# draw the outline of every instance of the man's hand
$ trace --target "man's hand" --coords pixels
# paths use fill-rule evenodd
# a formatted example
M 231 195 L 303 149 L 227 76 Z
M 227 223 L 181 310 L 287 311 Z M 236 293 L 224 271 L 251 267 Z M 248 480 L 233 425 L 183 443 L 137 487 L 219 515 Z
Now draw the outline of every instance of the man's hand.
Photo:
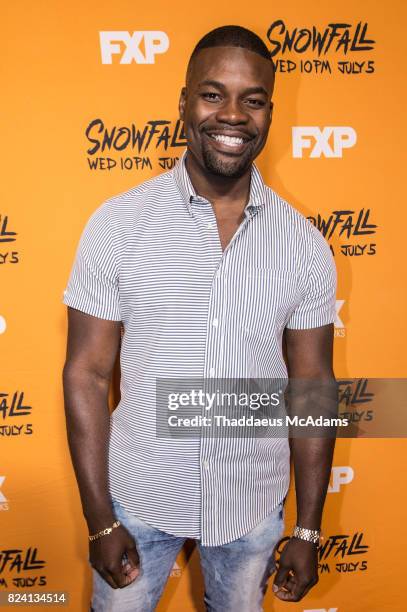
M 274 580 L 273 591 L 278 598 L 285 601 L 291 601 L 295 602 L 301 600 L 318 581 L 318 557 L 317 548 L 315 544 L 295 538 L 293 538 L 288 541 L 281 554 L 279 562 L 279 567 Z
M 89 559 L 92 566 L 113 589 L 122 588 L 128 585 L 136 579 L 139 574 L 140 562 L 135 540 L 121 524 L 109 534 L 89 543 Z M 125 554 L 125 560 L 122 559 Z

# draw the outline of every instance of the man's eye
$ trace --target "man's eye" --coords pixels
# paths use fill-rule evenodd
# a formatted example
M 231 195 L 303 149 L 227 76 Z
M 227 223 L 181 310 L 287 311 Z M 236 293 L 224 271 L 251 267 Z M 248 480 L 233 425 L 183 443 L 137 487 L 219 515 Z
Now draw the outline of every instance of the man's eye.
M 258 99 L 247 99 L 247 101 L 250 105 L 254 106 L 263 107 L 265 104 L 266 103 L 262 100 Z
M 212 92 L 204 92 L 200 95 L 205 99 L 211 101 L 215 101 L 219 100 L 220 96 L 218 93 Z

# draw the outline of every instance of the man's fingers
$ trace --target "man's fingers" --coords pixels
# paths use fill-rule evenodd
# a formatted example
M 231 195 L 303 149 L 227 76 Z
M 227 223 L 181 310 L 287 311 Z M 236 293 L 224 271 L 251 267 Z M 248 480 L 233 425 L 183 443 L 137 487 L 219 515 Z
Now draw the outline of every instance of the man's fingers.
M 95 568 L 96 570 L 99 574 L 111 587 L 115 589 L 119 587 L 113 579 L 110 573 L 104 570 L 99 570 Z
M 275 596 L 281 600 L 286 601 L 296 601 L 292 592 L 291 591 L 277 590 L 279 591 L 275 592 Z
M 135 570 L 135 574 L 131 569 L 128 573 L 124 574 L 121 580 L 120 588 L 125 587 L 133 582 L 138 576 L 138 572 L 139 571 Z
M 114 565 L 110 565 L 109 567 L 105 568 L 107 572 L 117 587 L 120 588 L 127 585 L 129 582 L 125 572 L 121 561 Z
M 90 548 L 91 562 L 92 567 L 96 570 L 106 583 L 114 589 L 125 587 L 134 581 L 140 574 L 140 562 L 135 540 L 123 530 L 122 534 L 118 529 L 115 534 L 116 538 L 111 540 L 99 543 Z
M 127 562 L 123 565 L 122 572 L 125 578 L 125 583 L 128 584 L 133 581 L 139 576 L 140 572 L 139 567 L 135 567 L 133 566 L 128 562 Z
M 278 598 L 285 601 L 299 601 L 302 596 L 301 593 L 301 589 L 296 585 L 289 581 L 287 584 L 287 586 L 279 590 L 275 593 Z
M 294 578 L 292 584 L 291 582 L 292 586 L 289 587 L 292 595 L 293 597 L 293 601 L 299 601 L 304 596 L 305 590 L 307 586 L 306 584 L 300 582 L 296 582 Z
M 276 592 L 280 589 L 285 586 L 290 574 L 290 572 L 289 568 L 284 568 L 280 566 L 278 570 L 274 579 L 273 587 L 272 587 L 274 592 Z
M 131 580 L 128 581 L 131 582 L 139 575 L 140 571 L 140 561 L 137 549 L 136 547 L 126 548 L 126 559 L 123 565 L 123 570 L 127 577 Z
M 303 598 L 313 585 L 312 583 L 304 585 L 303 583 L 298 583 L 293 576 L 290 576 L 284 588 L 284 589 L 279 590 L 275 593 L 278 598 L 287 601 L 292 601 L 294 602 L 299 601 Z
M 140 560 L 138 552 L 136 547 L 131 547 L 133 548 L 128 548 L 126 549 L 126 553 L 128 561 L 132 567 L 139 567 L 140 565 Z

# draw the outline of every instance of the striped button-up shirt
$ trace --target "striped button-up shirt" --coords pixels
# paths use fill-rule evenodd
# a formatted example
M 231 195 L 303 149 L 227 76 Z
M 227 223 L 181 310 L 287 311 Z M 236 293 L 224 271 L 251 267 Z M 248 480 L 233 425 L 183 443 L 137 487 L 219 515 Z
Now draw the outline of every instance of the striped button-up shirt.
M 162 378 L 287 378 L 287 371 L 282 350 L 283 329 L 307 329 L 335 322 L 336 271 L 332 255 L 324 237 L 308 220 L 265 185 L 257 168 L 252 166 L 250 194 L 243 221 L 223 252 L 212 203 L 196 194 L 185 167 L 186 152 L 173 169 L 105 202 L 91 215 L 82 235 L 64 297 L 64 304 L 96 317 L 122 322 L 121 367 L 121 401 L 111 415 L 109 454 L 109 493 L 131 513 L 155 527 L 173 535 L 201 539 L 202 545 L 215 546 L 230 542 L 249 532 L 285 498 L 289 483 L 289 447 L 287 438 L 211 437 L 172 439 L 156 434 L 156 380 Z

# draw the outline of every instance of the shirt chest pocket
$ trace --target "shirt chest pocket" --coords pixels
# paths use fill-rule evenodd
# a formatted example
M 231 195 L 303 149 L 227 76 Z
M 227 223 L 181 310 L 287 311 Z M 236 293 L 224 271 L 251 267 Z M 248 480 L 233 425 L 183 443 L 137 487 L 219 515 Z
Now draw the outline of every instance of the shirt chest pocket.
M 297 277 L 295 272 L 285 269 L 249 268 L 245 277 L 241 313 L 241 327 L 243 332 L 247 334 L 260 334 L 268 336 L 277 330 L 282 330 L 285 326 L 286 322 L 298 303 L 298 296 Z

